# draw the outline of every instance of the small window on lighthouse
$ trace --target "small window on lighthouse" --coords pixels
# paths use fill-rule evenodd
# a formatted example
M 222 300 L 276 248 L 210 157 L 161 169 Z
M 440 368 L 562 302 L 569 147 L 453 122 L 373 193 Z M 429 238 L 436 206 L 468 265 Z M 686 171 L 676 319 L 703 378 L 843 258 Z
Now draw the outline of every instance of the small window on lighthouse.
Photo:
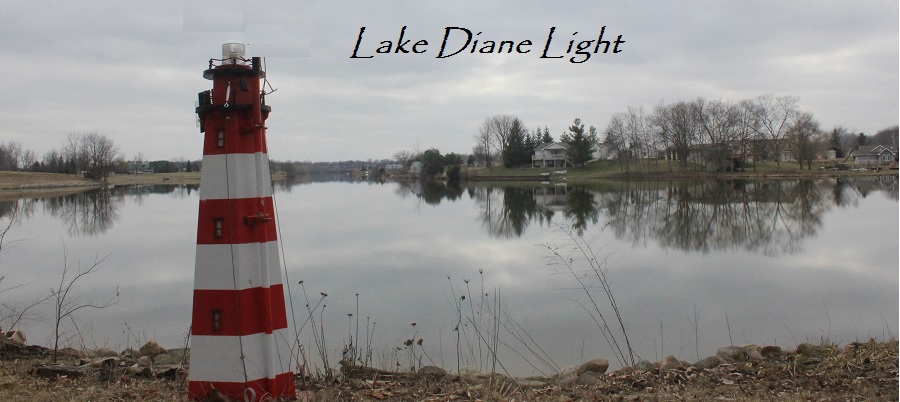
M 217 135 L 217 145 L 220 149 L 221 148 L 225 146 L 225 135 L 223 130 L 218 130 Z
M 215 239 L 219 239 L 223 237 L 223 218 L 213 218 L 213 236 Z
M 221 310 L 213 310 L 211 311 L 212 317 L 212 330 L 217 331 L 221 330 Z

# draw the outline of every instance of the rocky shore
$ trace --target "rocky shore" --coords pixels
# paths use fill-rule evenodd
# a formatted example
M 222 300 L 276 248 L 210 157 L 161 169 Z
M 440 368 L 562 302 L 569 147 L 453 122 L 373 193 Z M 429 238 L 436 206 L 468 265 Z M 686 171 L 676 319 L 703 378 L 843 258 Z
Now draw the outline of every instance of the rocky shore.
M 298 401 L 492 401 L 695 400 L 867 400 L 898 400 L 898 341 L 870 341 L 843 345 L 802 343 L 795 348 L 784 350 L 777 346 L 741 345 L 720 348 L 716 354 L 692 363 L 668 356 L 657 362 L 642 360 L 632 366 L 609 372 L 609 362 L 602 357 L 569 367 L 550 377 L 511 378 L 506 375 L 465 368 L 454 374 L 433 366 L 422 367 L 415 372 L 395 372 L 343 363 L 340 372 L 330 376 L 297 375 Z M 60 351 L 60 364 L 50 364 L 51 350 L 4 338 L 0 343 L 0 399 L 7 401 L 58 400 L 77 401 L 100 400 L 182 401 L 189 379 L 189 351 L 184 349 L 165 350 L 154 342 L 118 353 L 106 350 L 85 352 L 68 349 Z

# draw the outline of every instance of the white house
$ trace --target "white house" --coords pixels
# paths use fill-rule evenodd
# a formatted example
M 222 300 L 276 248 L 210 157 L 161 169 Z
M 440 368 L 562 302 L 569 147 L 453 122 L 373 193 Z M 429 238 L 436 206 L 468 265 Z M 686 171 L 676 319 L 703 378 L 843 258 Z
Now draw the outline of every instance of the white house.
M 418 161 L 414 161 L 411 165 L 409 171 L 409 173 L 414 174 L 420 174 L 423 168 L 423 166 L 422 162 Z
M 567 159 L 566 154 L 568 150 L 568 146 L 566 143 L 558 142 L 546 143 L 540 145 L 535 148 L 535 152 L 532 156 L 532 167 L 559 167 L 574 166 Z

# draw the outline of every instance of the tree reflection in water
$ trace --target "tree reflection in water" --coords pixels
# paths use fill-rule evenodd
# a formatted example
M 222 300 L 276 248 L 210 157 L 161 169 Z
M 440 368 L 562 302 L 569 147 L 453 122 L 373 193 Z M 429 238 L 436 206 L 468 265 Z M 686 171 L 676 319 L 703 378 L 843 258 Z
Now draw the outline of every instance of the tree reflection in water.
M 401 197 L 416 196 L 428 205 L 439 205 L 443 200 L 456 201 L 466 196 L 476 204 L 484 231 L 494 238 L 514 238 L 522 236 L 530 225 L 549 226 L 554 220 L 563 219 L 580 235 L 592 225 L 604 224 L 618 239 L 629 242 L 635 247 L 646 247 L 651 240 L 662 247 L 702 253 L 724 250 L 744 250 L 772 255 L 802 251 L 802 241 L 820 231 L 823 214 L 833 208 L 856 207 L 861 199 L 875 193 L 886 194 L 889 199 L 898 200 L 897 176 L 872 176 L 853 178 L 834 178 L 815 180 L 745 181 L 717 181 L 623 182 L 585 185 L 504 183 L 467 185 L 436 183 L 400 183 L 395 193 Z M 0 201 L 0 219 L 16 213 L 18 218 L 28 218 L 39 208 L 50 215 L 65 220 L 69 234 L 95 236 L 106 232 L 119 220 L 118 210 L 127 198 L 140 205 L 148 194 L 168 194 L 174 197 L 186 198 L 199 189 L 197 185 L 164 185 L 160 186 L 120 186 L 63 196 Z M 303 182 L 289 182 L 278 189 L 290 193 L 290 188 Z
M 180 198 L 186 198 L 198 190 L 199 185 L 145 185 L 143 186 L 119 186 L 101 189 L 90 190 L 68 195 L 39 198 L 26 198 L 0 202 L 0 218 L 6 217 L 16 212 L 21 221 L 32 216 L 38 206 L 46 214 L 63 220 L 66 224 L 66 231 L 71 236 L 96 236 L 104 233 L 113 227 L 119 218 L 118 210 L 128 197 L 138 205 L 142 205 L 144 197 L 150 194 L 167 194 Z
M 519 183 L 470 186 L 468 192 L 478 206 L 485 231 L 493 237 L 502 238 L 520 237 L 531 223 L 549 224 L 558 212 L 580 234 L 591 225 L 595 225 L 602 221 L 618 239 L 630 242 L 634 247 L 645 246 L 652 241 L 662 247 L 702 253 L 726 250 L 744 250 L 769 255 L 790 254 L 802 251 L 802 241 L 816 234 L 822 225 L 822 215 L 833 207 L 857 206 L 858 200 L 876 191 L 886 193 L 890 199 L 897 200 L 897 178 L 892 176 L 846 179 L 757 181 L 626 182 L 603 185 L 524 185 Z

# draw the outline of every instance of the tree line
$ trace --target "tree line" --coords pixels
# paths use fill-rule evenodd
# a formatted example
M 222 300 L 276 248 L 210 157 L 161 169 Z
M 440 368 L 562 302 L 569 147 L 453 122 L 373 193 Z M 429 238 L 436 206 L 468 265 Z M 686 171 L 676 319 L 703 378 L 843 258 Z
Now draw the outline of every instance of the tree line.
M 601 135 L 593 125 L 586 129 L 578 117 L 558 139 L 567 146 L 566 159 L 573 166 L 584 165 L 598 153 L 618 162 L 622 171 L 667 161 L 670 170 L 675 166 L 685 170 L 696 167 L 709 170 L 723 171 L 752 166 L 754 161 L 775 161 L 779 169 L 782 162 L 791 161 L 812 170 L 812 162 L 825 151 L 832 150 L 837 158 L 842 158 L 861 145 L 876 144 L 898 146 L 898 125 L 885 128 L 870 137 L 863 133 L 854 133 L 840 125 L 826 131 L 811 112 L 803 111 L 796 96 L 777 96 L 767 94 L 739 101 L 711 100 L 700 97 L 693 100 L 657 105 L 648 111 L 641 107 L 629 107 L 612 115 Z M 529 131 L 517 116 L 502 114 L 486 118 L 478 128 L 472 153 L 476 161 L 489 167 L 498 160 L 507 168 L 529 165 L 538 146 L 555 141 L 546 126 Z
M 199 170 L 200 162 L 174 158 L 170 160 L 145 161 L 141 152 L 130 160 L 126 160 L 118 145 L 107 136 L 93 132 L 88 133 L 69 133 L 61 146 L 52 148 L 39 158 L 33 150 L 25 149 L 18 141 L 0 142 L 0 171 L 24 171 L 69 174 L 80 174 L 88 178 L 105 181 L 111 173 L 122 174 L 138 172 L 146 170 L 158 173 Z
M 836 126 L 829 131 L 825 130 L 811 112 L 801 110 L 798 97 L 767 94 L 737 102 L 699 98 L 695 100 L 656 105 L 649 113 L 640 107 L 631 107 L 612 116 L 604 132 L 603 145 L 616 155 L 623 169 L 639 164 L 662 159 L 675 162 L 683 169 L 687 169 L 690 162 L 711 170 L 728 170 L 739 167 L 747 161 L 773 160 L 780 169 L 781 162 L 792 161 L 811 169 L 813 160 L 829 149 L 835 151 L 836 157 L 842 157 L 855 148 L 868 143 L 865 133 L 854 134 L 842 126 Z M 896 145 L 897 125 L 879 131 L 875 136 L 884 145 Z
M 53 148 L 38 159 L 34 151 L 23 148 L 19 142 L 11 141 L 0 145 L 0 170 L 12 171 L 16 170 L 73 174 L 82 171 L 86 177 L 105 181 L 109 174 L 115 171 L 118 162 L 121 158 L 121 153 L 118 146 L 110 139 L 104 135 L 96 133 L 69 133 L 60 150 Z

